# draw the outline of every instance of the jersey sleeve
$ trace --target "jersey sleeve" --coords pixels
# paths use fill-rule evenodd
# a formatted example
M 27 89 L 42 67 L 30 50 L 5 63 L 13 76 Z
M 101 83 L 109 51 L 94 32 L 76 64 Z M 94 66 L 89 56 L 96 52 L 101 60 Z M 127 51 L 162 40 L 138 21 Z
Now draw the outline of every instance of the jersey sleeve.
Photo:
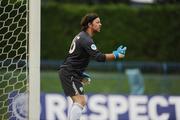
M 90 39 L 83 39 L 81 43 L 82 43 L 82 46 L 89 55 L 94 59 L 99 62 L 104 62 L 105 60 L 105 54 L 101 53 L 97 48 L 94 42 Z

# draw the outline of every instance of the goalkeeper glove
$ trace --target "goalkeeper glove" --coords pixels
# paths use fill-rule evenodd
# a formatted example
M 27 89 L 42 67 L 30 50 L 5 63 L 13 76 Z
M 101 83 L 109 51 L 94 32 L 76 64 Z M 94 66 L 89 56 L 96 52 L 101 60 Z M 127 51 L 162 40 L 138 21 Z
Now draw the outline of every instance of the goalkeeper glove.
M 116 51 L 113 51 L 113 53 L 115 57 L 115 59 L 118 59 L 120 54 L 122 57 L 125 57 L 125 55 L 127 47 L 125 46 L 124 48 L 121 44 L 121 47 L 120 45 Z
M 90 84 L 91 80 L 90 75 L 84 72 L 83 71 L 82 76 L 81 82 L 83 85 L 87 85 Z
M 127 47 L 125 45 L 123 48 L 122 44 L 120 47 L 118 47 L 117 51 L 121 54 L 125 55 Z

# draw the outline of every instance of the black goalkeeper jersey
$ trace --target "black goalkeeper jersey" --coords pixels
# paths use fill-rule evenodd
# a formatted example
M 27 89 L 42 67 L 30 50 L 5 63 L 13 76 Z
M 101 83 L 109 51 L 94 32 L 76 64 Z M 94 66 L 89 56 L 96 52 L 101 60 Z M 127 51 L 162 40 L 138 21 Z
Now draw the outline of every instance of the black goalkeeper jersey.
M 70 70 L 80 74 L 85 70 L 90 60 L 90 58 L 94 58 L 93 59 L 99 62 L 104 62 L 105 60 L 105 54 L 101 53 L 97 48 L 91 37 L 86 32 L 82 31 L 77 35 L 76 35 L 71 44 L 68 55 L 65 60 L 63 64 L 62 66 L 61 64 L 61 68 L 68 68 Z

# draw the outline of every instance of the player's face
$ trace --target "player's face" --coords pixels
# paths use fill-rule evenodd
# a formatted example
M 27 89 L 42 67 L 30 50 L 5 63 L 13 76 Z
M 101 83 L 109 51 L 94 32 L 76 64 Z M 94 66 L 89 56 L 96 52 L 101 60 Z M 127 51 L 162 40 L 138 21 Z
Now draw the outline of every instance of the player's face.
M 95 32 L 100 32 L 101 27 L 102 25 L 100 19 L 101 18 L 98 18 L 94 19 L 91 25 L 92 30 Z

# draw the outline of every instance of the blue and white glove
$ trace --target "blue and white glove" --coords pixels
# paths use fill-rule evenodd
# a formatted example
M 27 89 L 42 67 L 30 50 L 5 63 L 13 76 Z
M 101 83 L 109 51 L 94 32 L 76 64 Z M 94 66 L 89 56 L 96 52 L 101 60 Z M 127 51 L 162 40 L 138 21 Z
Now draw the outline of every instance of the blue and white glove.
M 91 81 L 90 75 L 84 72 L 83 71 L 82 76 L 81 83 L 84 85 L 89 85 Z
M 120 45 L 116 51 L 113 51 L 114 57 L 115 55 L 115 59 L 118 59 L 120 55 L 123 59 L 125 56 L 125 52 L 126 54 L 127 47 L 125 45 L 124 48 L 121 44 L 121 47 Z

